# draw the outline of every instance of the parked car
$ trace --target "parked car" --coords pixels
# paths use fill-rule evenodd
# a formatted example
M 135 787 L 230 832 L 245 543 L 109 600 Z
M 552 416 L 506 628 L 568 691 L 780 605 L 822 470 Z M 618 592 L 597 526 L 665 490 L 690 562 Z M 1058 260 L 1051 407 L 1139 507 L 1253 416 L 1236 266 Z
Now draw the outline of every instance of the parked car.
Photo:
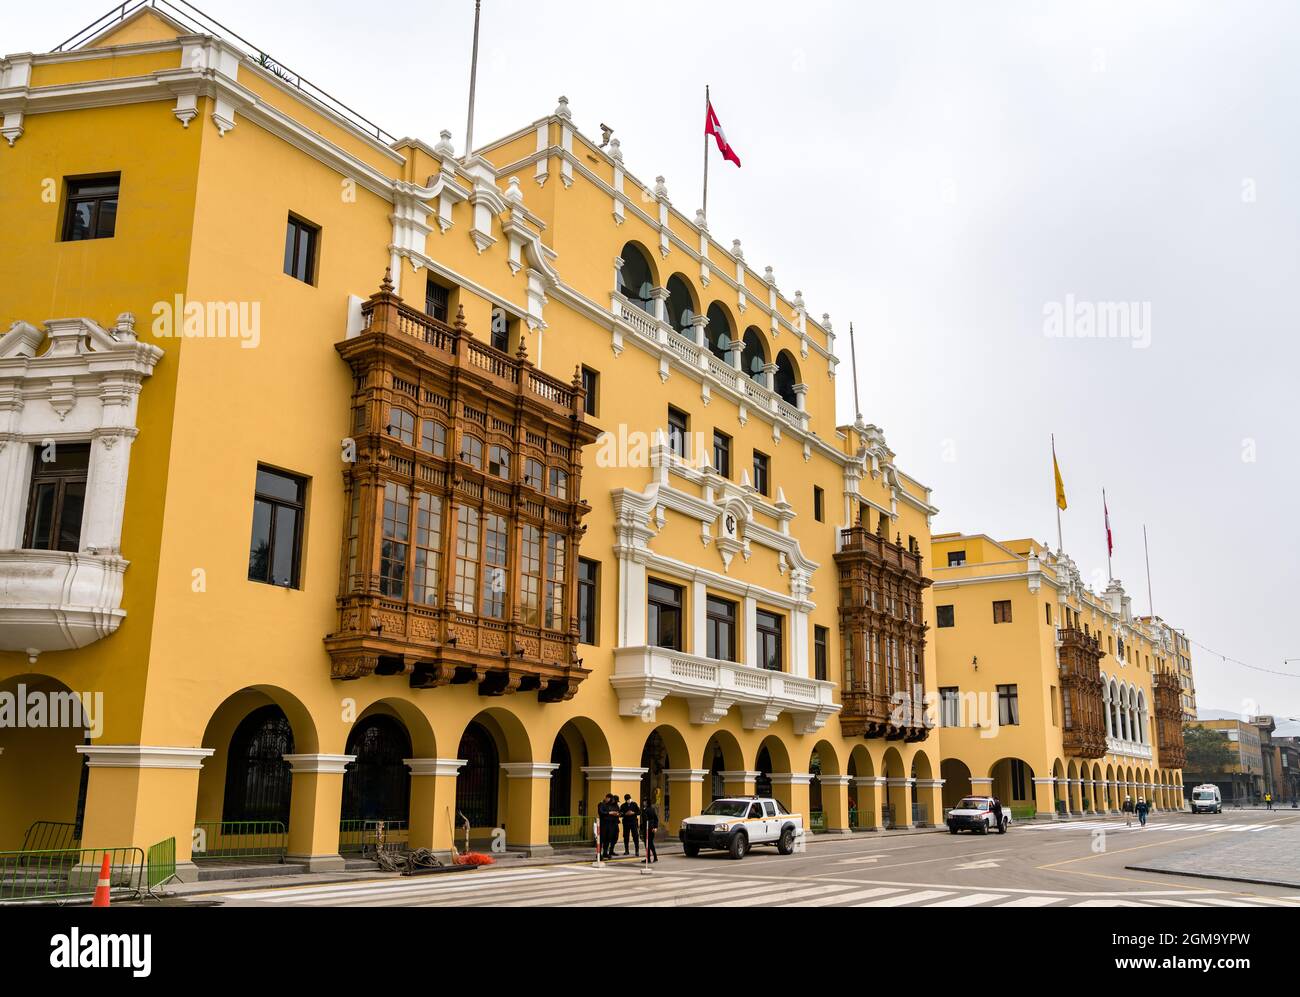
M 778 800 L 763 797 L 742 796 L 716 799 L 699 815 L 684 819 L 678 829 L 685 856 L 695 858 L 703 848 L 725 850 L 734 859 L 742 859 L 752 846 L 774 844 L 781 855 L 791 854 L 795 849 L 796 842 L 804 833 L 803 815 L 789 813 Z
M 1191 813 L 1222 813 L 1222 798 L 1218 786 L 1211 784 L 1201 784 L 1193 788 L 1190 804 Z
M 970 830 L 983 835 L 994 829 L 999 833 L 1005 833 L 1012 822 L 1012 816 L 1008 807 L 1001 807 L 1001 822 L 997 820 L 994 806 L 995 798 L 986 796 L 968 796 L 959 801 L 947 814 L 947 825 L 951 833 L 955 834 L 963 830 Z

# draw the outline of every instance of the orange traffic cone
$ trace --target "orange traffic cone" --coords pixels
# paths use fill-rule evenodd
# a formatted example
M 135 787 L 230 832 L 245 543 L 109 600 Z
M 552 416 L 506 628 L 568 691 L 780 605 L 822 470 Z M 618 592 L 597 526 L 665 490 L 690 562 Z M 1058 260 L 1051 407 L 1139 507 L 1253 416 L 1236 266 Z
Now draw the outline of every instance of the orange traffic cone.
M 99 879 L 93 897 L 92 907 L 110 907 L 110 855 L 106 852 L 103 857 Z

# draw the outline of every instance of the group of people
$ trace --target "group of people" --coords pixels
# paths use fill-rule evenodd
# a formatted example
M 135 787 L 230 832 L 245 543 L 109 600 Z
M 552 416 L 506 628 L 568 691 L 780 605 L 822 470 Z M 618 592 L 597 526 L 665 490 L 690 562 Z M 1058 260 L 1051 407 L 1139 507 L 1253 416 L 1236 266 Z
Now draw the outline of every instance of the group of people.
M 1150 805 L 1144 798 L 1140 798 L 1135 803 L 1131 797 L 1126 795 L 1121 809 L 1126 818 L 1126 826 L 1131 827 L 1134 816 L 1138 819 L 1141 827 L 1146 827 L 1148 816 L 1150 812 Z
M 657 808 L 653 802 L 647 800 L 644 805 L 639 805 L 626 793 L 621 804 L 615 794 L 609 792 L 597 806 L 600 853 L 602 859 L 613 859 L 621 826 L 623 845 L 622 854 L 640 856 L 642 837 L 645 842 L 647 862 L 658 862 L 655 838 L 660 823 Z

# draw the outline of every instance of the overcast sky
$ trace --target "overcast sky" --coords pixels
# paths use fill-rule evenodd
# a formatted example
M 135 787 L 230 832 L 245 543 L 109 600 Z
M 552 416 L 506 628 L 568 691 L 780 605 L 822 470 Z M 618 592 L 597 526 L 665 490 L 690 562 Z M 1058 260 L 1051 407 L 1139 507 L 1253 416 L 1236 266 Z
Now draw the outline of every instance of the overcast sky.
M 1064 542 L 1087 576 L 1106 584 L 1101 488 L 1106 487 L 1116 545 L 1114 568 L 1143 614 L 1148 609 L 1141 527 L 1148 525 L 1155 610 L 1192 637 L 1200 707 L 1300 717 L 1300 681 L 1228 664 L 1203 646 L 1263 668 L 1300 674 L 1300 636 L 1295 627 L 1299 549 L 1291 521 L 1300 477 L 1297 468 L 1300 196 L 1296 98 L 1300 97 L 1300 7 L 1286 3 L 889 3 L 520 2 L 484 0 L 476 133 L 482 142 L 546 115 L 564 93 L 583 132 L 613 125 L 631 171 L 645 181 L 664 174 L 674 204 L 691 216 L 700 201 L 704 83 L 744 168 L 712 160 L 710 230 L 725 245 L 739 236 L 752 267 L 771 265 L 785 294 L 802 288 L 813 314 L 831 313 L 843 359 L 839 416 L 851 420 L 847 325 L 857 327 L 863 416 L 882 427 L 903 468 L 934 488 L 936 530 L 1056 540 L 1048 433 L 1055 432 L 1070 507 L 1064 514 Z M 205 11 L 394 133 L 434 140 L 443 126 L 463 140 L 473 2 L 396 2 L 382 9 L 331 0 L 206 0 Z M 0 49 L 47 50 L 109 7 L 101 0 L 11 7 Z M 1093 306 L 1115 333 L 1120 313 L 1131 319 L 1127 338 L 1053 338 L 1049 320 L 1077 307 L 1081 321 Z

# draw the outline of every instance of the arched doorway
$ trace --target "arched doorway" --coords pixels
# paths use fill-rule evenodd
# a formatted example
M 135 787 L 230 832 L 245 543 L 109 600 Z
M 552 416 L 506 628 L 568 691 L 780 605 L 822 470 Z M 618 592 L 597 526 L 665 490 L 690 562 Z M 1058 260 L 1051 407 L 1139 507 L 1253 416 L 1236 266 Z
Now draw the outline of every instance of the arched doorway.
M 666 286 L 668 294 L 666 305 L 666 320 L 672 328 L 688 338 L 694 340 L 695 332 L 692 323 L 696 315 L 697 307 L 694 295 L 689 283 L 681 274 L 673 274 L 668 279 Z
M 734 327 L 726 310 L 719 303 L 714 302 L 707 308 L 706 342 L 713 355 L 725 363 L 730 364 L 731 344 L 734 339 Z
M 959 759 L 953 758 L 941 759 L 940 771 L 944 784 L 942 790 L 943 805 L 946 809 L 954 806 L 964 797 L 972 794 L 971 773 L 968 766 Z
M 252 710 L 237 726 L 230 740 L 226 764 L 225 790 L 221 810 L 221 821 L 226 822 L 254 822 L 277 821 L 289 826 L 292 783 L 292 771 L 284 756 L 294 753 L 294 735 L 288 717 L 278 705 L 270 704 Z
M 637 243 L 630 242 L 625 244 L 619 255 L 623 262 L 618 274 L 619 285 L 618 290 L 631 303 L 650 313 L 654 312 L 652 293 L 655 287 L 654 271 L 648 255 Z
M 0 850 L 9 850 L 66 847 L 81 839 L 89 774 L 84 755 L 78 753 L 77 746 L 91 743 L 84 726 L 79 726 L 74 711 L 85 720 L 80 697 L 60 681 L 42 674 L 24 674 L 0 681 L 0 692 L 12 698 L 16 711 L 25 711 L 38 698 L 45 706 L 47 720 L 61 714 L 70 722 L 17 725 L 16 716 L 0 726 L 0 829 Z
M 1020 758 L 1011 757 L 1000 759 L 990 767 L 988 775 L 993 779 L 992 792 L 1004 805 L 1013 807 L 1013 816 L 1018 817 L 1030 815 L 1036 812 L 1034 780 L 1035 774 L 1031 766 Z
M 738 742 L 729 731 L 717 731 L 709 738 L 704 750 L 701 767 L 708 771 L 704 788 L 707 802 L 725 796 L 730 792 L 741 792 L 738 787 L 728 788 L 723 773 L 740 771 L 744 769 L 743 758 Z
M 743 344 L 741 363 L 742 371 L 753 380 L 766 386 L 768 382 L 766 368 L 768 361 L 768 355 L 765 343 L 762 335 L 756 327 L 751 326 L 746 329 L 742 340 Z
M 500 753 L 496 738 L 483 724 L 476 720 L 468 724 L 460 740 L 456 757 L 466 761 L 456 776 L 456 805 L 458 826 L 466 819 L 472 829 L 495 828 L 498 824 Z
M 883 793 L 875 784 L 875 767 L 869 752 L 864 745 L 859 744 L 852 749 L 847 767 L 847 773 L 850 778 L 849 788 L 849 817 L 851 829 L 866 830 L 880 826 L 877 814 L 879 806 L 883 804 Z
M 755 770 L 758 774 L 755 779 L 755 794 L 762 797 L 773 797 L 772 766 L 771 753 L 766 745 L 760 748 L 756 759 Z
M 375 713 L 358 720 L 347 741 L 346 753 L 356 757 L 347 767 L 344 777 L 341 816 L 342 821 L 367 821 L 404 822 L 409 819 L 410 795 L 410 773 L 404 760 L 412 755 L 411 740 L 402 722 L 395 717 L 384 713 Z
M 799 383 L 799 376 L 797 367 L 789 351 L 783 350 L 777 355 L 774 377 L 773 389 L 785 402 L 796 407 L 798 403 L 795 387 Z

